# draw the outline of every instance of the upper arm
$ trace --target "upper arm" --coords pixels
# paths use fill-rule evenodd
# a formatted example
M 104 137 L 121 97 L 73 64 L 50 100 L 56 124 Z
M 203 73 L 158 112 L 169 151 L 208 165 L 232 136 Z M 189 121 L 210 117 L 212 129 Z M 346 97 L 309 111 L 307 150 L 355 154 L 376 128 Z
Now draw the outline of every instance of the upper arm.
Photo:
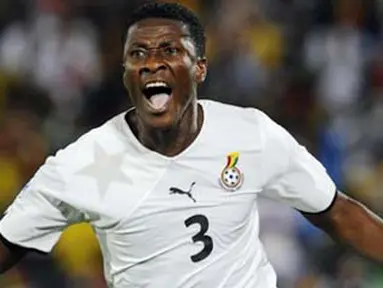
M 12 267 L 15 264 L 26 254 L 28 250 L 27 249 L 14 244 L 10 242 L 6 239 L 0 234 L 0 273 L 2 273 L 6 271 Z
M 321 213 L 315 214 L 306 213 L 302 212 L 302 215 L 311 222 L 311 223 L 325 231 L 333 236 L 336 236 L 340 234 L 346 234 L 350 232 L 360 231 L 368 221 L 365 221 L 371 214 L 366 213 L 366 211 L 360 203 L 342 193 L 338 191 L 335 198 L 330 207 Z

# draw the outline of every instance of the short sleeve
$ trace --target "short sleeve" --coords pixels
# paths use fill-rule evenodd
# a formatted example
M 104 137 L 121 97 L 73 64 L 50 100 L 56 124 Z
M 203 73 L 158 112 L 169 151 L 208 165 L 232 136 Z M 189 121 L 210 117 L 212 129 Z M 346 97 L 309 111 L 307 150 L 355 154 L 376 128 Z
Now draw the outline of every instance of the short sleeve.
M 4 216 L 0 222 L 0 234 L 7 240 L 12 243 L 26 248 L 35 249 L 46 253 L 50 252 L 59 239 L 62 232 L 67 226 L 82 221 L 81 213 L 59 198 L 65 191 L 65 185 L 55 166 L 55 162 L 52 157 L 43 165 L 31 180 L 18 195 L 15 200 L 7 209 Z
M 326 211 L 332 204 L 335 198 L 336 192 L 336 188 L 334 183 L 320 162 L 308 152 L 306 148 L 301 145 L 282 127 L 274 122 L 265 115 L 264 130 L 265 158 L 266 164 L 267 181 L 262 193 L 266 197 L 279 201 L 303 212 L 310 213 L 318 213 Z

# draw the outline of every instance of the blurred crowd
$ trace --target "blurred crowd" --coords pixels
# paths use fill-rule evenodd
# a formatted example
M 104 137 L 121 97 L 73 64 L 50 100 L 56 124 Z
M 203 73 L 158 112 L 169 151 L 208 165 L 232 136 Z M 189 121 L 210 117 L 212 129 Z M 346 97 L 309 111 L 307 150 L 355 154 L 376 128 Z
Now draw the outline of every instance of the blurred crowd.
M 209 98 L 237 105 L 259 107 L 285 127 L 321 161 L 340 189 L 371 207 L 378 214 L 383 216 L 383 52 L 383 0 L 179 0 L 198 13 L 206 27 L 208 42 L 209 75 L 200 92 L 201 98 Z M 72 141 L 80 135 L 130 106 L 128 96 L 122 85 L 122 52 L 128 14 L 141 0 L 1 0 L 0 5 L 0 212 L 4 211 L 11 201 L 48 155 Z M 350 251 L 335 244 L 291 209 L 265 199 L 260 200 L 262 240 L 279 275 L 279 288 L 363 288 L 383 287 L 383 270 Z M 32 253 L 17 267 L 5 276 L 0 276 L 0 287 L 37 288 L 44 287 L 104 287 L 101 258 L 97 242 L 90 227 L 81 223 L 66 230 L 51 256 L 47 257 Z

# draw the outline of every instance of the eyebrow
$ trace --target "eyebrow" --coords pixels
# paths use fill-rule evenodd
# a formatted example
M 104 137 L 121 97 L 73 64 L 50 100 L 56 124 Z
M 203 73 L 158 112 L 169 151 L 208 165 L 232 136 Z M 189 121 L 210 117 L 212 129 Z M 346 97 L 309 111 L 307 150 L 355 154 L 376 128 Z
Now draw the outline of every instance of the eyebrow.
M 143 48 L 147 49 L 149 47 L 146 43 L 138 42 L 134 42 L 130 45 L 128 46 L 132 47 L 136 47 Z
M 167 40 L 169 41 L 164 41 L 160 43 L 159 47 L 162 48 L 170 46 L 173 44 L 174 44 L 175 41 L 173 40 Z
M 135 47 L 149 48 L 149 46 L 144 42 L 138 42 L 136 41 L 132 43 L 129 45 Z M 174 39 L 167 39 L 169 40 L 164 40 L 164 41 L 160 43 L 159 47 L 169 46 L 170 45 L 176 42 Z M 182 34 L 179 34 L 180 38 L 185 38 L 192 39 L 191 35 L 186 33 Z
M 132 47 L 137 47 L 146 49 L 150 49 L 151 48 L 148 44 L 141 42 L 134 42 L 129 46 Z M 167 40 L 160 42 L 161 43 L 157 46 L 160 48 L 166 47 L 171 45 L 175 43 L 177 41 L 171 40 Z

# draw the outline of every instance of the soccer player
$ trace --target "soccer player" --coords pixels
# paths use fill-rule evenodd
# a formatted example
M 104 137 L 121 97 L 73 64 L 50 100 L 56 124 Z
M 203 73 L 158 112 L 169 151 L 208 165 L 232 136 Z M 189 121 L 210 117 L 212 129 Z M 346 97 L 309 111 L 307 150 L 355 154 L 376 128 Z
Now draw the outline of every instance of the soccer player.
M 353 247 L 362 254 L 378 261 L 383 261 L 383 225 L 381 220 L 360 204 L 339 192 L 321 165 L 285 130 L 258 109 L 234 107 L 216 102 L 197 99 L 197 86 L 205 80 L 207 73 L 207 61 L 204 56 L 205 42 L 204 30 L 194 14 L 180 5 L 152 3 L 140 7 L 131 17 L 124 51 L 123 62 L 125 69 L 123 80 L 135 108 L 117 116 L 98 128 L 91 131 L 46 161 L 8 209 L 0 223 L 1 242 L 0 249 L 0 271 L 5 271 L 31 249 L 49 253 L 64 229 L 73 223 L 87 221 L 93 228 L 100 242 L 105 265 L 105 275 L 109 286 L 117 288 L 138 287 L 202 287 L 274 288 L 277 284 L 275 273 L 266 256 L 259 237 L 257 198 L 262 195 L 282 202 L 300 211 L 311 221 L 335 238 Z

